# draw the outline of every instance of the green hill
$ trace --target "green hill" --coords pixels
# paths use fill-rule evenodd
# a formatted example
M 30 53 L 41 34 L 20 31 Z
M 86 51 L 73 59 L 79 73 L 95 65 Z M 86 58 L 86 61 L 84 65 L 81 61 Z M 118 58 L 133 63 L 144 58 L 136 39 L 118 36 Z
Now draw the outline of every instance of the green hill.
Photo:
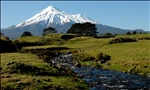
M 72 50 L 84 50 L 84 52 L 83 53 L 94 57 L 97 58 L 97 55 L 100 53 L 105 53 L 111 56 L 111 60 L 107 62 L 110 65 L 98 63 L 100 65 L 104 67 L 102 68 L 108 69 L 117 70 L 131 73 L 129 70 L 135 67 L 138 67 L 132 73 L 136 73 L 142 75 L 148 75 L 150 74 L 150 70 L 148 69 L 150 64 L 150 47 L 149 49 L 150 44 L 150 40 L 148 39 L 147 38 L 150 38 L 150 34 L 137 34 L 135 35 L 118 35 L 114 38 L 105 38 L 99 39 L 90 37 L 82 36 L 73 38 L 67 41 L 63 41 L 63 44 L 61 45 L 53 45 L 39 46 L 33 47 L 35 46 L 27 47 L 23 48 L 26 49 L 46 48 L 55 47 L 65 47 L 72 48 Z M 110 41 L 116 38 L 132 38 L 137 40 L 137 42 L 131 42 L 121 43 L 109 44 Z M 85 62 L 80 62 L 84 65 L 88 65 L 95 66 L 97 65 L 97 62 L 92 61 L 89 61 Z M 144 60 L 144 59 L 148 59 L 149 60 Z M 145 38 L 146 37 L 146 40 Z M 144 39 L 141 39 L 142 38 Z
M 66 69 L 60 70 L 59 69 L 54 67 L 50 67 L 47 63 L 42 60 L 37 56 L 33 54 L 27 52 L 32 50 L 35 51 L 38 49 L 42 49 L 44 50 L 52 48 L 56 49 L 57 48 L 61 50 L 61 48 L 67 48 L 66 50 L 62 50 L 62 52 L 70 51 L 73 52 L 73 57 L 81 57 L 77 60 L 82 64 L 80 65 L 96 67 L 101 67 L 105 69 L 116 70 L 128 73 L 138 74 L 140 75 L 149 76 L 150 74 L 150 38 L 150 34 L 146 34 L 126 35 L 118 35 L 113 38 L 96 38 L 84 36 L 79 36 L 73 35 L 73 38 L 67 39 L 63 39 L 60 37 L 64 34 L 48 34 L 48 35 L 41 37 L 31 36 L 27 37 L 23 37 L 16 39 L 19 43 L 24 42 L 33 43 L 44 43 L 39 46 L 40 45 L 36 44 L 36 46 L 27 46 L 23 47 L 21 52 L 24 52 L 22 53 L 17 52 L 11 53 L 1 53 L 1 83 L 2 89 L 6 90 L 11 89 L 35 89 L 33 90 L 40 89 L 67 89 L 72 90 L 87 89 L 87 85 L 81 80 L 79 78 L 78 80 L 76 76 L 70 74 L 66 74 L 67 70 Z M 98 57 L 102 53 L 111 56 L 110 60 L 105 63 L 101 63 Z M 116 39 L 117 40 L 129 40 L 128 38 L 136 40 L 137 41 L 131 42 L 125 41 L 115 41 L 115 43 L 111 44 L 109 42 Z M 69 36 L 70 37 L 71 33 Z M 118 39 L 121 38 L 123 39 Z M 21 69 L 19 68 L 22 67 Z

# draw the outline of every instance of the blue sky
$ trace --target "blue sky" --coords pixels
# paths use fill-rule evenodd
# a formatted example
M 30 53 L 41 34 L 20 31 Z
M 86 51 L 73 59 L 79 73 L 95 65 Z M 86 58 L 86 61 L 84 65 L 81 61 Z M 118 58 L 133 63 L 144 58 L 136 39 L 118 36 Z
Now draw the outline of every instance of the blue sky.
M 150 25 L 149 21 L 150 21 L 149 15 L 150 9 L 150 2 L 148 1 L 1 1 L 1 28 L 4 28 L 9 27 L 9 26 L 18 24 L 28 19 L 37 13 L 50 5 L 51 5 L 67 13 L 72 14 L 76 14 L 80 13 L 85 15 L 98 22 L 102 24 L 120 28 L 125 29 L 142 29 L 148 31 L 150 31 Z

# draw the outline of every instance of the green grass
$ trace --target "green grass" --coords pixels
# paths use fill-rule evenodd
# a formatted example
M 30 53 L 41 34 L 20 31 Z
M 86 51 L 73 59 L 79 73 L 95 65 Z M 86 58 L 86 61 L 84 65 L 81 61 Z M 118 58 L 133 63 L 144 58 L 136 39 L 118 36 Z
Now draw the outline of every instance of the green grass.
M 137 34 L 133 35 L 117 35 L 116 38 L 120 37 L 124 38 L 123 37 L 136 38 L 136 39 L 139 38 L 146 37 L 150 37 L 150 34 Z
M 66 40 L 61 40 L 60 38 L 62 34 L 48 34 L 48 35 L 41 37 L 32 36 L 28 37 L 23 37 L 16 39 L 21 42 L 23 41 L 28 42 L 52 42 L 44 46 L 37 46 L 23 47 L 23 49 L 28 49 L 26 50 L 35 49 L 43 49 L 55 47 L 66 47 L 71 48 L 68 50 L 83 50 L 85 51 L 79 53 L 83 53 L 86 55 L 92 56 L 96 58 L 99 53 L 105 53 L 111 56 L 111 60 L 107 62 L 107 63 L 111 64 L 109 65 L 104 63 L 104 64 L 92 61 L 87 61 L 83 62 L 79 60 L 82 65 L 89 65 L 94 67 L 97 66 L 101 66 L 106 69 L 122 71 L 123 72 L 128 72 L 135 67 L 137 67 L 130 73 L 134 73 L 142 75 L 150 75 L 150 40 L 138 40 L 138 42 L 117 43 L 115 44 L 108 44 L 113 38 L 102 39 L 98 39 L 90 37 L 82 36 L 70 39 L 71 40 L 64 41 Z M 53 71 L 57 70 L 51 67 L 40 59 L 37 56 L 30 53 L 1 53 L 1 69 L 2 67 L 1 74 L 1 82 L 2 88 L 7 90 L 10 89 L 17 89 L 17 88 L 26 90 L 29 89 L 33 90 L 45 89 L 49 88 L 53 89 L 60 88 L 58 89 L 76 90 L 80 89 L 87 88 L 86 84 L 81 80 L 70 76 L 47 76 L 37 75 L 39 76 L 26 74 L 12 73 L 6 72 L 8 67 L 8 65 L 7 67 L 8 62 L 13 61 L 20 63 L 24 63 L 28 65 L 35 66 L 39 68 L 51 69 Z M 137 38 L 135 39 L 146 37 L 150 37 L 150 34 L 138 34 L 134 35 L 117 35 L 116 38 L 121 37 L 122 37 Z
M 9 38 L 5 36 L 1 35 L 0 34 L 0 39 L 3 40 L 9 40 Z
M 22 37 L 15 39 L 18 40 L 20 42 L 34 43 L 39 43 L 43 45 L 52 45 L 53 44 L 58 45 L 56 44 L 60 45 L 58 44 L 63 44 L 63 40 L 60 39 L 60 36 L 63 34 L 51 33 L 53 34 L 48 34 L 42 37 L 36 36 L 30 36 Z M 15 41 L 14 39 L 13 41 Z
M 22 41 L 27 42 L 40 42 L 44 40 L 45 40 L 49 39 L 47 40 L 51 39 L 51 40 L 55 39 L 53 40 L 60 39 L 60 36 L 63 34 L 51 33 L 53 34 L 48 34 L 42 37 L 36 36 L 30 36 L 22 37 L 15 39 L 18 40 L 20 42 L 24 42 Z
M 107 66 L 106 67 L 106 68 L 116 70 L 123 71 L 127 71 L 134 66 L 136 65 L 133 64 L 137 64 L 136 67 L 140 70 L 140 75 L 143 71 L 143 74 L 146 73 L 145 71 L 147 71 L 147 75 L 148 74 L 150 74 L 150 69 L 147 69 L 150 68 L 150 60 L 141 60 L 144 58 L 150 58 L 150 50 L 149 45 L 150 47 L 150 41 L 146 40 L 141 40 L 141 41 L 129 43 L 114 44 L 105 46 L 99 51 L 106 53 L 112 57 L 110 61 L 109 62 L 113 65 Z M 149 67 L 147 68 L 139 68 L 144 66 L 148 66 Z M 129 66 L 124 66 L 126 64 Z
M 63 34 L 51 33 L 52 34 L 48 34 L 44 36 L 43 37 L 43 38 L 54 39 L 60 39 L 61 35 L 63 35 Z
M 74 90 L 78 90 L 79 88 L 83 88 L 87 89 L 87 85 L 81 80 L 73 77 L 71 76 L 55 76 L 35 75 L 16 73 L 11 73 L 7 72 L 8 67 L 8 63 L 13 61 L 14 62 L 23 63 L 28 65 L 46 69 L 46 70 L 51 69 L 52 72 L 55 72 L 56 69 L 51 67 L 46 63 L 42 61 L 42 60 L 38 58 L 38 56 L 28 53 L 24 54 L 20 53 L 1 53 L 1 68 L 2 66 L 1 75 L 1 85 L 3 90 L 18 89 L 25 90 L 29 89 L 33 90 L 50 89 L 56 90 L 57 88 L 67 90 L 73 89 Z
M 33 49 L 40 48 L 56 47 L 60 47 L 61 46 L 70 48 L 78 50 L 84 50 L 84 52 L 82 52 L 95 57 L 98 56 L 96 55 L 102 52 L 103 53 L 105 53 L 111 56 L 111 60 L 107 62 L 111 63 L 110 64 L 109 66 L 104 64 L 99 64 L 104 68 L 108 69 L 121 71 L 128 72 L 128 70 L 133 68 L 135 66 L 137 67 L 135 71 L 137 74 L 144 75 L 150 75 L 150 60 L 141 60 L 144 58 L 150 58 L 150 41 L 148 40 L 138 40 L 138 42 L 130 42 L 124 43 L 108 44 L 108 42 L 115 38 L 99 39 L 98 39 L 90 37 L 80 36 L 82 37 L 77 37 L 64 42 L 64 44 L 62 45 L 52 45 L 37 47 L 26 47 L 26 49 L 35 48 Z M 136 39 L 144 37 L 150 37 L 150 34 L 138 34 L 134 35 L 117 35 L 116 38 L 121 37 L 126 38 L 124 37 L 132 38 L 136 38 Z M 89 62 L 82 62 L 82 64 L 93 65 L 92 61 L 87 61 Z M 142 68 L 145 66 L 147 68 Z M 128 64 L 127 65 L 127 66 L 124 65 Z M 94 65 L 96 65 L 95 63 Z M 134 65 L 135 64 L 137 65 Z
M 132 67 L 136 66 L 135 72 L 132 72 L 142 75 L 150 75 L 150 60 L 143 60 L 143 58 L 147 58 L 150 59 L 150 41 L 148 40 L 140 40 L 137 42 L 120 43 L 114 44 L 108 44 L 109 41 L 113 39 L 114 38 L 104 39 L 97 39 L 85 37 L 77 37 L 79 38 L 74 38 L 74 39 L 69 41 L 68 43 L 64 44 L 66 46 L 75 48 L 79 48 L 85 50 L 84 54 L 85 53 L 86 53 L 90 55 L 95 57 L 101 52 L 105 53 L 111 56 L 111 60 L 109 61 L 110 65 L 109 66 L 104 64 L 99 64 L 104 67 L 102 68 L 108 69 L 121 71 L 126 72 L 128 72 L 128 70 L 134 68 Z M 141 34 L 137 35 L 129 35 L 131 39 L 132 38 L 138 38 L 147 37 L 150 35 L 148 34 Z M 97 65 L 92 63 L 94 61 L 89 62 L 83 62 L 84 65 L 92 65 L 90 66 Z M 120 35 L 116 37 L 128 37 L 128 35 Z M 145 66 L 148 68 L 143 68 Z M 127 63 L 127 66 L 123 66 L 126 65 Z
M 45 39 L 44 38 L 37 36 L 28 36 L 24 37 L 21 37 L 15 40 L 18 40 L 20 42 L 41 42 Z
M 37 66 L 42 65 L 48 65 L 45 63 L 43 63 L 43 61 L 37 58 L 39 57 L 35 55 L 29 53 L 29 54 L 15 53 L 1 53 L 1 62 L 2 68 L 5 68 L 7 63 L 11 61 L 24 62 L 28 64 L 32 64 Z
M 7 89 L 11 90 L 14 89 L 29 90 L 27 89 L 34 90 L 57 90 L 55 89 L 64 90 L 79 90 L 79 86 L 81 90 L 83 88 L 88 86 L 85 85 L 87 84 L 82 83 L 84 82 L 80 80 L 81 81 L 75 82 L 73 79 L 69 77 L 59 77 L 43 76 L 35 76 L 23 75 L 7 74 L 2 74 L 1 77 L 3 77 L 1 81 L 2 85 L 2 89 L 9 90 Z M 87 87 L 86 90 L 88 90 Z

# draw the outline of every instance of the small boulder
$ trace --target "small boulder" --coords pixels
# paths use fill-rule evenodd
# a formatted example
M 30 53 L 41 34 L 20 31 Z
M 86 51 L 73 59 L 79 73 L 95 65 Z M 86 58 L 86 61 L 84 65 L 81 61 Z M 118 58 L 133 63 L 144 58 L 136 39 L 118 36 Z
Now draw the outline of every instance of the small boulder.
M 75 66 L 76 67 L 81 67 L 81 64 L 80 63 L 76 63 Z
M 143 68 L 148 68 L 148 66 L 143 66 Z
M 10 65 L 16 62 L 13 61 L 11 61 L 6 64 L 8 65 Z

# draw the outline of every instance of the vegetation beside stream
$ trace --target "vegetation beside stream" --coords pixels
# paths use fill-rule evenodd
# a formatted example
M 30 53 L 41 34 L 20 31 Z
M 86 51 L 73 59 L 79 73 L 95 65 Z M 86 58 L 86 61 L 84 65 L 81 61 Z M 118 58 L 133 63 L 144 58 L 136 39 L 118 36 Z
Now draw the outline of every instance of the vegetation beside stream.
M 89 66 L 101 68 L 106 69 L 121 71 L 127 73 L 137 74 L 145 76 L 149 76 L 150 74 L 150 47 L 149 49 L 150 43 L 150 34 L 146 34 L 124 35 L 116 35 L 115 37 L 107 38 L 96 38 L 84 36 L 80 36 L 72 34 L 74 36 L 69 39 L 67 39 L 61 38 L 63 34 L 49 34 L 42 37 L 29 36 L 25 37 L 21 37 L 8 43 L 12 43 L 12 46 L 16 45 L 18 48 L 18 50 L 7 53 L 1 53 L 1 86 L 3 90 L 14 89 L 35 89 L 33 90 L 40 89 L 54 89 L 66 90 L 71 89 L 75 90 L 84 89 L 88 89 L 88 86 L 72 72 L 69 69 L 63 68 L 52 67 L 42 59 L 47 58 L 47 56 L 40 58 L 35 54 L 32 53 L 37 52 L 37 50 L 46 50 L 60 52 L 70 52 L 73 54 L 73 58 L 77 60 L 81 65 L 85 66 Z M 1 38 L 5 41 L 9 41 L 8 38 Z M 105 62 L 101 61 L 105 59 Z

